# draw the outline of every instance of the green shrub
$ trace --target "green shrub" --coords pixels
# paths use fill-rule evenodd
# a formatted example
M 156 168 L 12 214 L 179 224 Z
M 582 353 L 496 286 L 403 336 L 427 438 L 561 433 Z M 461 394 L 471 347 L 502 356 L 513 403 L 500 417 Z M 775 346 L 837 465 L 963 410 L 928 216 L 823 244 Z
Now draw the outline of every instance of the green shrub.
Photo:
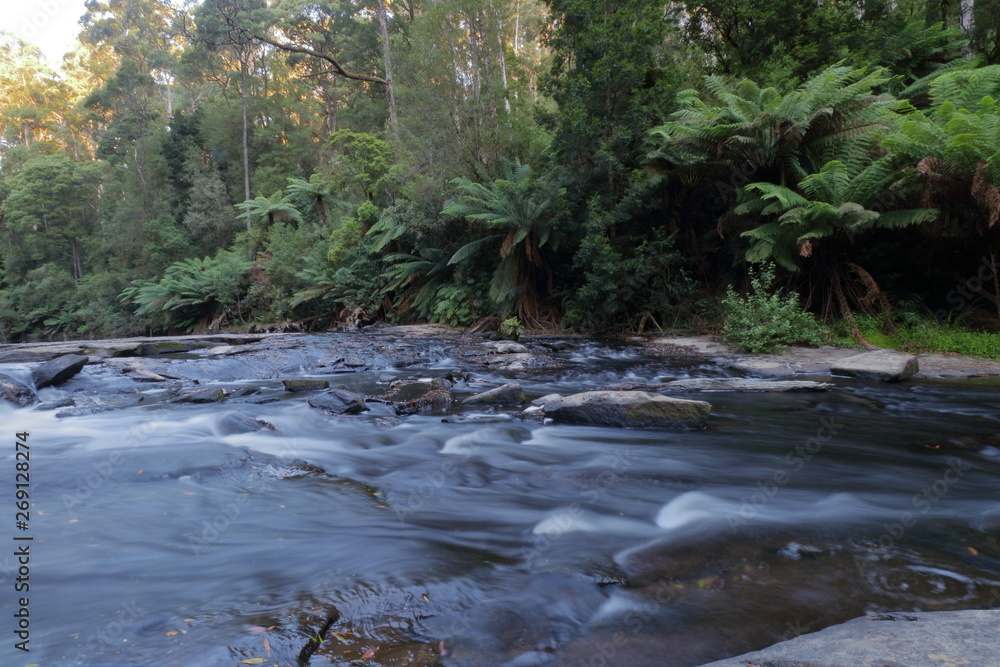
M 730 285 L 722 302 L 725 314 L 723 337 L 726 342 L 752 353 L 763 352 L 774 353 L 786 346 L 795 344 L 818 345 L 822 342 L 820 325 L 812 314 L 803 311 L 800 307 L 797 294 L 785 292 L 774 287 L 775 280 L 773 264 L 766 264 L 757 270 L 751 270 L 751 290 L 746 296 L 738 295 Z

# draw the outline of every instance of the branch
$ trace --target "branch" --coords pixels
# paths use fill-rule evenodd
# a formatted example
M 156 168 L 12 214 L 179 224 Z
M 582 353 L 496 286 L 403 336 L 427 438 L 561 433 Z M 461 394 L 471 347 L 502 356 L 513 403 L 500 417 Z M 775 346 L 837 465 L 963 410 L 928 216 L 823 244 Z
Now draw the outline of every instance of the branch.
M 320 53 L 308 48 L 285 43 L 281 43 L 264 36 L 253 33 L 253 38 L 282 50 L 290 52 L 303 54 L 322 59 L 326 61 L 332 65 L 336 73 L 345 78 L 362 81 L 387 85 L 387 81 L 379 77 L 372 76 L 354 73 L 347 71 L 334 57 Z

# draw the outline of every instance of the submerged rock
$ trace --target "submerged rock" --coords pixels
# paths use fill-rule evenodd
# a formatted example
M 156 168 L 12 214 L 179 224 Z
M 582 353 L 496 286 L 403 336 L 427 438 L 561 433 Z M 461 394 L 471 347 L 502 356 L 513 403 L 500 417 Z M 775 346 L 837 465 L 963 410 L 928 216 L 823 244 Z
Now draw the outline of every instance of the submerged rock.
M 662 385 L 662 390 L 684 392 L 690 391 L 739 392 L 789 392 L 812 391 L 825 391 L 832 387 L 831 383 L 827 383 L 811 381 L 781 381 L 738 378 L 695 378 L 672 381 Z
M 461 401 L 462 405 L 488 404 L 497 405 L 521 405 L 527 400 L 522 387 L 519 383 L 508 383 L 488 391 L 476 394 Z
M 899 613 L 868 615 L 783 642 L 762 650 L 711 663 L 703 667 L 742 667 L 746 665 L 769 665 L 780 666 L 901 665 L 916 667 L 935 665 L 998 665 L 997 648 L 1000 643 L 1000 610 L 965 610 L 953 611 Z
M 0 374 L 0 399 L 10 402 L 22 407 L 34 404 L 39 400 L 37 396 L 32 388 L 16 380 L 5 374 Z
M 335 388 L 308 399 L 308 405 L 332 414 L 357 414 L 370 410 L 365 403 L 364 396 L 341 388 Z
M 80 372 L 89 360 L 87 356 L 72 354 L 68 354 L 43 362 L 32 370 L 32 377 L 38 389 L 62 384 Z
M 266 421 L 257 419 L 245 414 L 236 412 L 226 415 L 219 422 L 219 426 L 220 430 L 223 435 L 234 435 L 262 431 L 262 430 L 275 431 L 274 425 Z
M 920 370 L 916 356 L 896 351 L 883 349 L 851 356 L 841 360 L 832 365 L 831 370 L 832 374 L 886 382 L 896 382 L 908 379 Z
M 542 405 L 545 415 L 557 421 L 573 423 L 625 427 L 695 430 L 704 429 L 712 406 L 706 402 L 672 398 L 648 392 L 630 391 L 591 391 L 548 400 Z

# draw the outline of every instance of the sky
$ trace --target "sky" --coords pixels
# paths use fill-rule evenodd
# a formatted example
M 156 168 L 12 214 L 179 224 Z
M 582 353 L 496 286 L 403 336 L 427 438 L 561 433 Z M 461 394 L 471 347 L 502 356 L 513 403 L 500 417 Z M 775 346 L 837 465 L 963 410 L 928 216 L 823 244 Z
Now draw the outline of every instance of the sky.
M 0 30 L 12 33 L 31 43 L 38 45 L 45 55 L 50 66 L 57 68 L 61 63 L 63 54 L 71 50 L 71 46 L 79 31 L 78 20 L 85 12 L 85 0 L 0 0 Z

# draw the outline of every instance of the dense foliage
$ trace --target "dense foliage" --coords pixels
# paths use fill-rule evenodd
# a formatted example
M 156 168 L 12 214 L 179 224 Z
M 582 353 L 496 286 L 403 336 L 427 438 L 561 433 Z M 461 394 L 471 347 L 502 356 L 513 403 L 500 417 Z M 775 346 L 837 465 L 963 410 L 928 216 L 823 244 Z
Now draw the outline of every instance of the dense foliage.
M 1000 5 L 997 0 L 811 3 L 789 0 L 665 3 L 648 0 L 203 0 L 91 0 L 76 48 L 53 70 L 34 46 L 0 32 L 0 332 L 5 338 L 205 330 L 291 320 L 314 328 L 384 319 L 470 325 L 487 317 L 516 337 L 523 326 L 620 333 L 681 326 L 723 326 L 733 340 L 758 350 L 817 336 L 811 315 L 842 320 L 856 341 L 865 342 L 958 320 L 986 327 L 1000 325 Z M 773 261 L 775 273 L 747 270 Z

